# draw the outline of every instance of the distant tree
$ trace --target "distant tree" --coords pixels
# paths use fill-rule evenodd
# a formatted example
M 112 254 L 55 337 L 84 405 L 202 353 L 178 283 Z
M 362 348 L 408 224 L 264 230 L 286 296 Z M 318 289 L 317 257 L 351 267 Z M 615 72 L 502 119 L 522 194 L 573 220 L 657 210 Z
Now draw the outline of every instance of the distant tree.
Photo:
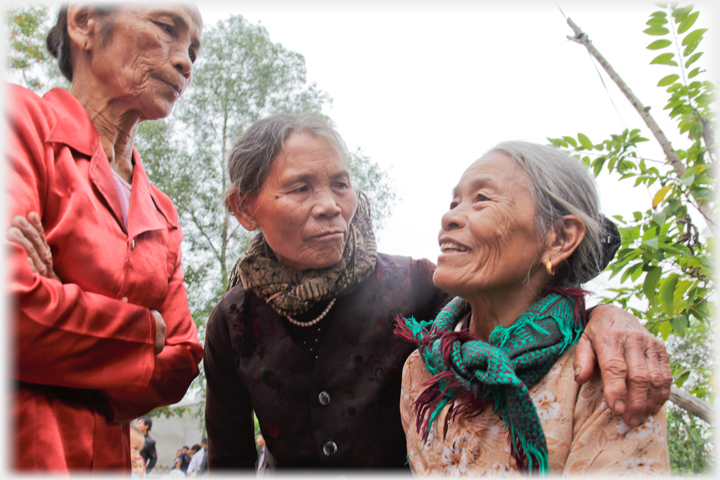
M 247 248 L 251 234 L 245 231 L 223 206 L 224 195 L 230 185 L 225 163 L 233 141 L 258 119 L 280 112 L 312 112 L 333 123 L 321 110 L 332 101 L 316 84 L 307 82 L 304 57 L 272 42 L 266 29 L 250 23 L 237 14 L 205 28 L 200 56 L 193 68 L 193 82 L 168 119 L 140 123 L 135 142 L 151 181 L 171 197 L 177 209 L 184 236 L 182 265 L 184 270 L 190 308 L 202 341 L 208 316 L 226 288 L 230 269 Z M 9 70 L 19 73 L 21 84 L 41 94 L 56 84 L 69 88 L 45 46 L 45 38 L 50 27 L 49 8 L 40 4 L 7 9 L 6 17 L 10 38 L 7 60 Z M 376 231 L 390 212 L 396 198 L 388 173 L 358 149 L 350 154 L 350 167 L 356 188 L 366 193 L 370 199 Z M 185 409 L 163 407 L 154 411 L 155 416 L 181 414 Z M 199 392 L 202 400 L 204 390 L 203 371 L 190 391 Z M 193 413 L 201 416 L 202 409 Z
M 40 94 L 56 86 L 69 87 L 69 83 L 64 79 L 46 46 L 45 39 L 50 28 L 50 7 L 43 5 L 26 5 L 9 7 L 5 12 L 5 21 L 9 36 L 6 57 L 6 65 L 9 70 L 17 75 L 23 86 Z
M 333 123 L 322 112 L 322 107 L 331 101 L 314 83 L 307 83 L 304 57 L 272 42 L 265 28 L 250 24 L 242 16 L 232 16 L 207 29 L 203 36 L 203 50 L 193 69 L 193 82 L 169 119 L 141 123 L 136 144 L 152 182 L 172 198 L 178 211 L 185 238 L 183 248 L 185 274 L 191 312 L 203 339 L 207 318 L 227 287 L 229 273 L 237 260 L 247 249 L 252 233 L 245 231 L 224 206 L 224 196 L 230 185 L 226 163 L 233 141 L 258 119 L 276 113 L 314 113 Z M 389 213 L 396 199 L 388 173 L 359 150 L 350 153 L 350 167 L 356 188 L 369 196 L 376 231 Z M 204 376 L 202 372 L 195 385 L 204 397 Z
M 332 123 L 322 112 L 322 107 L 331 101 L 314 83 L 307 83 L 304 57 L 272 42 L 266 29 L 249 23 L 242 16 L 232 16 L 205 30 L 201 55 L 193 70 L 193 82 L 169 119 L 157 122 L 144 122 L 140 127 L 137 145 L 152 181 L 172 198 L 180 215 L 185 237 L 186 277 L 192 312 L 200 328 L 226 288 L 230 270 L 247 247 L 250 236 L 223 206 L 224 195 L 230 185 L 225 163 L 234 140 L 257 120 L 274 113 L 287 112 L 305 112 L 317 114 Z M 359 151 L 351 153 L 351 170 L 357 186 L 370 197 L 376 228 L 388 213 L 395 199 L 387 173 Z

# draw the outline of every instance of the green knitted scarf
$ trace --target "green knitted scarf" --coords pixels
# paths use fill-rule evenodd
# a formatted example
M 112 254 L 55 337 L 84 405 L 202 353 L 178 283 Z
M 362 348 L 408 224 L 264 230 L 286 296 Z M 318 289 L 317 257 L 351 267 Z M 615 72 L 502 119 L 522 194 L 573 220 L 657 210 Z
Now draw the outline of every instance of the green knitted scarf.
M 499 325 L 492 332 L 488 342 L 482 341 L 468 331 L 453 331 L 457 322 L 470 312 L 469 304 L 458 296 L 442 310 L 434 321 L 420 321 L 401 318 L 396 329 L 397 335 L 416 345 L 428 369 L 433 376 L 425 385 L 429 385 L 414 403 L 417 414 L 417 429 L 426 441 L 433 423 L 447 404 L 455 403 L 448 415 L 448 421 L 460 414 L 475 416 L 489 406 L 502 418 L 508 430 L 512 454 L 521 470 L 548 472 L 548 449 L 541 423 L 529 392 L 547 373 L 563 353 L 578 341 L 585 323 L 584 291 L 579 289 L 548 289 L 543 292 L 544 296 L 507 329 Z

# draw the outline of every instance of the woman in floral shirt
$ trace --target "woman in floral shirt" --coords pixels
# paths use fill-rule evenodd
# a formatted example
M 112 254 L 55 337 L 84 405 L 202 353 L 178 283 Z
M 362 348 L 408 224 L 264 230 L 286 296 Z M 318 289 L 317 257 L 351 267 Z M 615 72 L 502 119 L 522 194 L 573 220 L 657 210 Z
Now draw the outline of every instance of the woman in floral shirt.
M 434 277 L 435 285 L 456 296 L 432 323 L 406 319 L 398 334 L 419 346 L 404 365 L 400 407 L 410 466 L 417 475 L 508 475 L 523 471 L 568 475 L 593 474 L 670 474 L 665 412 L 663 408 L 633 429 L 609 409 L 604 400 L 602 379 L 597 375 L 582 386 L 575 381 L 573 362 L 586 317 L 581 285 L 598 272 L 606 230 L 598 210 L 598 199 L 594 184 L 580 163 L 552 148 L 521 142 L 504 142 L 469 167 L 455 189 L 450 211 L 443 216 L 439 240 L 441 251 Z

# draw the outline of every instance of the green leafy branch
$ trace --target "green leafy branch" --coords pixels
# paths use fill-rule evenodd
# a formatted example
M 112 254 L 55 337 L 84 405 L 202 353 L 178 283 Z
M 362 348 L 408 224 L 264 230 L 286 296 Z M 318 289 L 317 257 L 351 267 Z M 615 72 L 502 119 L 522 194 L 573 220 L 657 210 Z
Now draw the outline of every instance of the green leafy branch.
M 604 171 L 651 190 L 651 200 L 646 209 L 634 212 L 629 220 L 615 214 L 623 244 L 608 268 L 611 278 L 619 276 L 621 287 L 609 289 L 609 297 L 603 300 L 617 303 L 643 320 L 649 330 L 667 340 L 671 337 L 681 339 L 712 323 L 714 284 L 714 202 L 716 153 L 714 139 L 715 120 L 712 108 L 716 88 L 711 82 L 698 79 L 705 71 L 697 64 L 703 53 L 698 50 L 707 29 L 693 27 L 700 14 L 691 7 L 666 6 L 650 15 L 645 33 L 655 38 L 646 48 L 659 53 L 649 64 L 674 69 L 673 73 L 663 75 L 658 83 L 669 95 L 663 110 L 676 122 L 678 133 L 689 141 L 687 148 L 675 149 L 646 107 L 581 30 L 571 19 L 566 20 L 575 33 L 571 40 L 584 46 L 605 70 L 637 111 L 662 149 L 665 159 L 660 163 L 643 158 L 637 151 L 647 141 L 639 129 L 627 129 L 596 144 L 584 133 L 548 139 L 551 143 L 568 151 L 586 164 L 597 177 Z M 712 365 L 696 365 L 693 369 L 671 359 L 677 387 L 683 386 L 691 375 L 696 377 L 692 394 L 700 398 L 710 398 L 712 393 L 709 383 Z M 711 418 L 705 405 L 688 406 L 698 399 L 688 399 L 688 394 L 675 389 L 673 401 L 705 419 Z M 697 220 L 704 221 L 708 228 L 698 226 Z

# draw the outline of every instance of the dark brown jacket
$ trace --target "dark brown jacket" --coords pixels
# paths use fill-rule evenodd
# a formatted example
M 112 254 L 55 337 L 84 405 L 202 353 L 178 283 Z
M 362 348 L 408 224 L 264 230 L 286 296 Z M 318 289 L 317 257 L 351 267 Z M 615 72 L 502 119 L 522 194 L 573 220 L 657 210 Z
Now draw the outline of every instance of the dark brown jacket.
M 399 415 L 399 404 L 402 366 L 414 348 L 393 336 L 393 330 L 397 314 L 431 320 L 450 298 L 432 285 L 433 264 L 428 261 L 378 254 L 376 273 L 362 283 L 353 293 L 338 299 L 330 314 L 329 330 L 316 360 L 295 345 L 287 333 L 284 320 L 262 299 L 238 285 L 227 292 L 211 314 L 207 327 L 204 362 L 207 379 L 207 421 L 209 470 L 253 468 L 257 457 L 253 434 L 252 409 L 256 412 L 264 439 L 279 468 L 313 469 L 386 468 L 404 467 L 406 460 L 405 438 Z

